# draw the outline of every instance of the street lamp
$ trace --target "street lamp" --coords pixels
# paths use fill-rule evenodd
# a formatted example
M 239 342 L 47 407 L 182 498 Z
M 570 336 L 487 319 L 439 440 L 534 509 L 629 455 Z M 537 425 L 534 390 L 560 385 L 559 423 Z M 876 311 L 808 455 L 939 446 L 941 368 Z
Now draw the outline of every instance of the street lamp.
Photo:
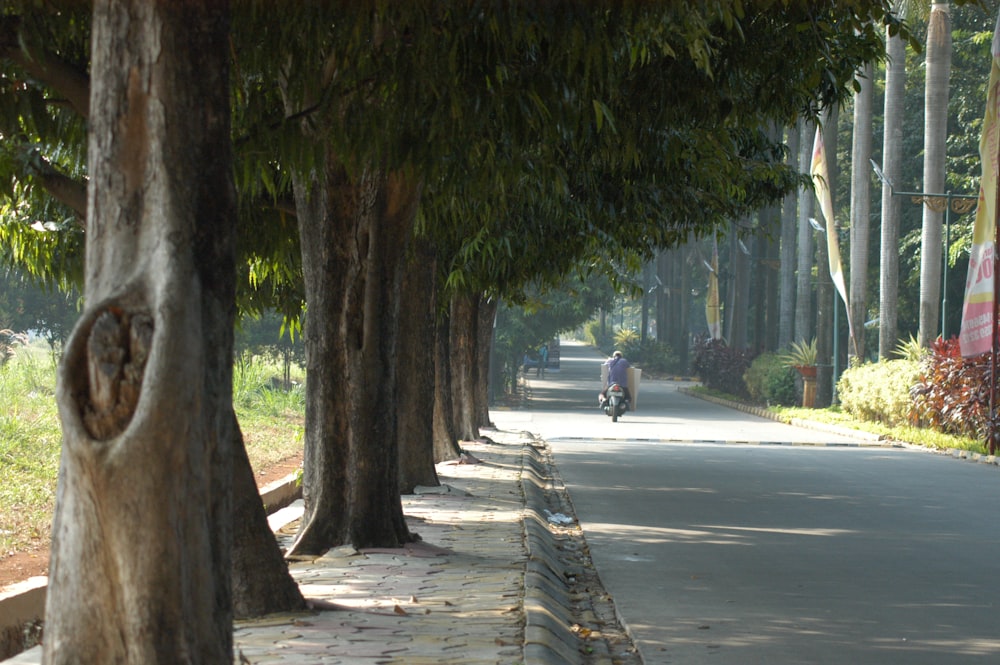
M 911 196 L 911 202 L 918 205 L 923 204 L 935 212 L 945 212 L 945 241 L 942 262 L 941 338 L 946 340 L 946 323 L 948 258 L 950 247 L 950 213 L 954 212 L 959 215 L 965 214 L 974 209 L 979 196 L 953 194 L 949 191 L 942 194 L 930 194 L 923 192 L 896 192 L 891 181 L 884 173 L 876 162 L 872 158 L 870 162 L 876 175 L 883 185 L 888 187 L 892 196 Z

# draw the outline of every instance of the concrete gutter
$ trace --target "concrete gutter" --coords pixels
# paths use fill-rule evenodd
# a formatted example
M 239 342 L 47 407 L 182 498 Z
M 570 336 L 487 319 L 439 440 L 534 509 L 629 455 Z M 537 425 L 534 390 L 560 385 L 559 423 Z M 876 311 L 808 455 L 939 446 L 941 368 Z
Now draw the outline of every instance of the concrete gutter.
M 44 616 L 47 582 L 47 576 L 37 576 L 0 590 L 0 661 L 15 655 L 36 644 Z M 260 489 L 261 499 L 269 516 L 276 514 L 301 496 L 301 486 L 297 471 Z

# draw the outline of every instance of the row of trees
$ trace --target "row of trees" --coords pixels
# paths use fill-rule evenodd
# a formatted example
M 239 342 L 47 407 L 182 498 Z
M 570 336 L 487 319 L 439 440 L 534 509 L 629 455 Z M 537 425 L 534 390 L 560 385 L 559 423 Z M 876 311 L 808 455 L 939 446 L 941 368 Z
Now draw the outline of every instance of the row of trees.
M 307 369 L 304 519 L 292 552 L 310 554 L 341 544 L 392 546 L 410 540 L 398 494 L 417 478 L 420 483 L 486 421 L 487 350 L 498 303 L 569 275 L 636 265 L 662 249 L 711 232 L 783 197 L 802 183 L 772 128 L 810 117 L 845 98 L 856 70 L 881 54 L 883 27 L 901 28 L 886 2 L 699 3 L 595 5 L 591 3 L 298 3 L 99 0 L 91 6 L 8 2 L 0 14 L 0 134 L 4 135 L 0 179 L 9 198 L 0 232 L 4 256 L 44 279 L 83 275 L 84 308 L 62 360 L 58 398 L 65 437 L 52 542 L 45 661 L 229 662 L 232 617 L 302 605 L 263 519 L 231 405 L 233 327 L 238 305 L 250 311 L 270 303 L 292 314 L 304 304 Z
M 932 339 L 945 329 L 950 336 L 958 332 L 971 231 L 974 206 L 980 172 L 978 148 L 991 57 L 989 50 L 996 10 L 976 5 L 953 7 L 938 2 L 923 15 L 912 13 L 915 23 L 911 48 L 898 36 L 887 39 L 887 60 L 858 76 L 858 91 L 825 124 L 844 266 L 849 275 L 851 312 L 858 345 L 856 352 L 847 337 L 847 312 L 830 287 L 822 238 L 809 224 L 809 217 L 819 217 L 807 188 L 788 195 L 781 205 L 768 207 L 731 225 L 729 236 L 719 243 L 725 338 L 737 349 L 776 350 L 820 334 L 825 370 L 832 366 L 833 308 L 839 308 L 839 368 L 847 367 L 849 353 L 864 358 L 890 358 L 902 339 Z M 657 327 L 679 351 L 687 347 L 691 335 L 704 332 L 703 295 L 712 240 L 689 243 L 661 254 L 656 264 L 657 283 L 644 282 L 656 292 Z M 790 163 L 804 173 L 809 172 L 814 125 L 802 123 L 783 132 Z M 940 80 L 937 61 L 946 57 L 953 65 L 944 79 L 945 92 L 925 93 L 925 72 Z M 880 184 L 869 161 L 878 163 L 894 187 L 883 186 L 881 204 L 870 195 Z M 912 198 L 902 192 L 966 195 L 970 199 Z M 924 116 L 936 116 L 934 129 L 925 132 Z M 946 226 L 943 204 L 952 204 Z M 924 148 L 932 136 L 938 147 Z M 945 148 L 943 127 L 950 127 Z

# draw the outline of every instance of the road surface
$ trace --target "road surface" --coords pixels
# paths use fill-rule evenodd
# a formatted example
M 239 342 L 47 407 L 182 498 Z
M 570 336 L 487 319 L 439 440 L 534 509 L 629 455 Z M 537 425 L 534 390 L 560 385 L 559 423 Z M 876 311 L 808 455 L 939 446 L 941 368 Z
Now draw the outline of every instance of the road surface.
M 548 441 L 602 579 L 648 665 L 713 663 L 950 664 L 1000 662 L 1000 618 L 996 605 L 1000 588 L 994 568 L 1000 559 L 1000 533 L 995 515 L 1000 502 L 1000 469 L 924 452 L 868 446 L 850 437 L 784 425 L 705 402 L 678 391 L 678 382 L 645 382 L 639 387 L 638 410 L 614 424 L 596 408 L 601 357 L 587 347 L 564 345 L 560 371 L 532 381 L 529 409 L 493 412 L 498 427 L 533 431 Z

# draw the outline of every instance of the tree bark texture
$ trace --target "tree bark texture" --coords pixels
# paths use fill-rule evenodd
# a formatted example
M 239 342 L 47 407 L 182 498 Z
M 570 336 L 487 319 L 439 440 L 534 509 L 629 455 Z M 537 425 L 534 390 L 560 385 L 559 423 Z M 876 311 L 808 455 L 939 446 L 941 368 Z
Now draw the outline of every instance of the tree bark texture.
M 879 360 L 889 359 L 897 343 L 899 264 L 898 242 L 902 203 L 900 197 L 893 196 L 892 187 L 887 183 L 882 183 L 882 201 L 880 265 L 879 336 Z M 898 36 L 893 37 L 886 34 L 887 56 L 885 85 L 883 159 L 882 170 L 891 183 L 899 183 L 902 171 L 903 120 L 905 91 L 905 42 Z
M 434 356 L 437 306 L 435 273 L 437 269 L 435 247 L 425 236 L 414 239 L 413 249 L 407 262 L 402 282 L 398 374 L 399 383 L 398 408 L 398 439 L 400 475 L 400 493 L 411 493 L 417 485 L 438 486 L 439 482 L 435 467 L 434 448 L 435 363 Z
M 71 337 L 60 367 L 57 397 L 63 428 L 63 446 L 53 527 L 43 663 L 227 663 L 232 661 L 231 552 L 232 343 L 235 306 L 234 195 L 231 172 L 228 90 L 228 6 L 227 2 L 121 1 L 98 0 L 93 7 L 92 74 L 89 139 L 85 309 Z
M 869 63 L 857 78 L 861 89 L 855 96 L 852 154 L 850 245 L 850 319 L 855 335 L 855 345 L 849 345 L 849 354 L 865 360 L 865 321 L 867 317 L 867 294 L 870 234 L 871 193 L 870 189 L 871 171 L 870 164 L 872 149 L 873 66 Z
M 928 26 L 926 50 L 926 67 L 923 190 L 927 194 L 943 195 L 945 185 L 946 151 L 949 80 L 951 65 L 951 27 L 948 3 L 934 2 L 932 6 Z M 918 334 L 920 345 L 927 348 L 939 334 L 939 327 L 943 241 L 943 210 L 935 210 L 924 204 L 922 222 L 919 324 Z
M 454 430 L 459 440 L 475 440 L 478 436 L 478 413 L 476 409 L 476 398 L 478 387 L 479 360 L 478 353 L 479 294 L 461 294 L 452 295 L 450 311 L 451 380 Z
M 451 351 L 451 316 L 450 311 L 435 318 L 435 352 L 434 356 L 435 372 L 433 431 L 434 461 L 437 463 L 457 459 L 462 452 L 458 443 L 458 436 L 455 426 L 452 377 L 454 364 Z
M 402 511 L 399 490 L 396 400 L 397 392 L 397 349 L 400 282 L 409 239 L 412 233 L 420 189 L 413 179 L 371 166 L 351 174 L 329 153 L 324 164 L 311 179 L 295 178 L 295 193 L 302 244 L 303 268 L 308 313 L 305 326 L 307 366 L 305 452 L 303 486 L 305 512 L 299 533 L 288 554 L 315 554 L 348 542 L 356 547 L 395 547 L 411 540 Z
M 306 605 L 297 584 L 290 574 L 282 553 L 268 523 L 266 511 L 258 490 L 239 426 L 233 413 L 233 550 L 232 581 L 234 618 L 241 619 L 277 612 L 305 609 Z
M 489 413 L 490 363 L 493 343 L 494 329 L 498 303 L 496 299 L 488 299 L 480 296 L 477 314 L 476 345 L 475 359 L 476 365 L 476 388 L 473 396 L 475 401 L 474 407 L 476 430 L 482 427 L 492 427 Z
M 794 338 L 794 329 L 796 293 L 796 212 L 797 196 L 795 192 L 790 192 L 784 199 L 782 204 L 780 242 L 780 277 L 779 282 L 780 296 L 779 300 L 780 304 L 777 347 L 781 349 L 789 347 Z M 797 168 L 799 148 L 799 133 L 797 128 L 789 128 L 786 133 L 789 152 L 787 160 L 789 166 L 793 169 Z
M 796 286 L 795 324 L 794 341 L 809 341 L 814 337 L 815 321 L 813 314 L 813 305 L 814 285 L 812 281 L 812 272 L 814 251 L 813 232 L 809 220 L 812 215 L 814 196 L 809 188 L 801 188 L 798 198 L 798 228 Z M 812 153 L 811 151 L 815 129 L 814 125 L 802 121 L 799 128 L 800 133 L 799 152 L 799 173 L 809 173 Z

